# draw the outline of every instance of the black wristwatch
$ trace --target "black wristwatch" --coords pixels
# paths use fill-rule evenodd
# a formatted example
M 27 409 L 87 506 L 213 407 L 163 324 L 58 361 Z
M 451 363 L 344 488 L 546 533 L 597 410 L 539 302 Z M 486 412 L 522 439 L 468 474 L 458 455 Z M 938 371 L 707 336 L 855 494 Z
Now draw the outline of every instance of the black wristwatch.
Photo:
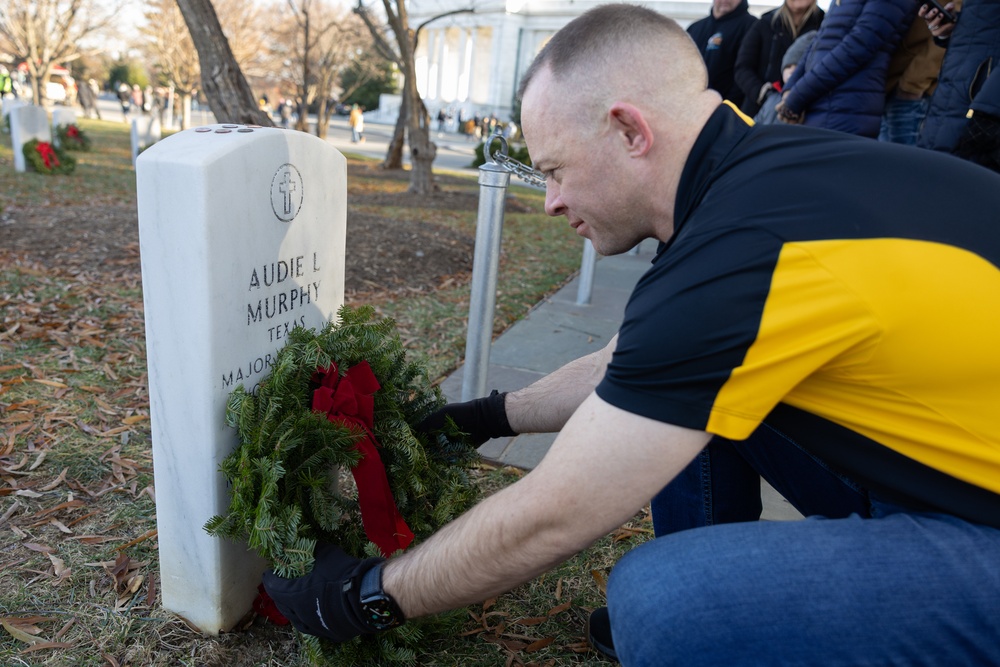
M 382 572 L 385 561 L 381 561 L 371 568 L 363 575 L 359 588 L 361 616 L 361 620 L 374 631 L 386 630 L 403 624 L 405 619 L 397 603 L 382 588 Z

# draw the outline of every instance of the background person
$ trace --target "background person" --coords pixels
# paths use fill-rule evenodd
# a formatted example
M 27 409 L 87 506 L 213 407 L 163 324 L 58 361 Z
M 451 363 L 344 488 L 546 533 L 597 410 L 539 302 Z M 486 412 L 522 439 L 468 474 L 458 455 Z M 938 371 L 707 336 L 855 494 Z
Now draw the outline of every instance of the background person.
M 802 127 L 754 126 L 710 89 L 698 52 L 675 21 L 633 5 L 604 5 L 573 20 L 546 44 L 522 80 L 522 129 L 536 166 L 547 176 L 546 213 L 561 217 L 602 254 L 624 253 L 646 237 L 663 242 L 627 303 L 620 332 L 606 348 L 570 363 L 525 389 L 444 407 L 424 424 L 449 417 L 478 439 L 512 433 L 560 431 L 544 459 L 535 469 L 399 557 L 358 560 L 329 545 L 319 546 L 313 573 L 290 581 L 265 573 L 265 586 L 281 611 L 302 631 L 340 641 L 422 615 L 484 600 L 539 575 L 628 520 L 656 494 L 655 538 L 631 551 L 610 574 L 607 610 L 591 619 L 591 632 L 627 666 L 781 664 L 986 664 L 1000 662 L 1000 424 L 995 415 L 1000 362 L 1000 230 L 1000 175 L 929 151 Z M 761 473 L 810 519 L 759 523 Z
M 352 134 L 351 142 L 354 143 L 364 142 L 364 118 L 362 110 L 358 104 L 354 104 L 349 115 L 349 124 Z
M 690 25 L 687 31 L 699 49 L 708 69 L 709 87 L 717 91 L 725 98 L 739 105 L 743 102 L 744 94 L 735 81 L 734 74 L 735 63 L 742 42 L 752 26 L 756 24 L 757 19 L 749 13 L 748 0 L 713 0 L 712 10 L 709 16 Z
M 756 115 L 769 92 L 780 92 L 784 86 L 783 69 L 782 63 L 786 52 L 795 40 L 801 35 L 818 29 L 825 15 L 824 11 L 816 6 L 816 0 L 786 0 L 782 6 L 765 14 L 750 28 L 741 44 L 735 63 L 734 78 L 743 93 L 743 103 L 739 106 L 743 112 L 752 117 Z
M 930 97 L 936 86 L 945 50 L 937 45 L 924 20 L 914 20 L 888 66 L 886 82 L 886 101 L 878 140 L 912 145 L 916 143 L 920 128 L 928 109 Z
M 782 88 L 786 85 L 818 32 L 814 30 L 800 35 L 786 51 L 781 63 L 781 82 Z M 776 86 L 767 92 L 760 109 L 754 117 L 755 124 L 771 124 L 779 122 L 777 111 L 777 106 L 781 100 L 781 92 Z
M 977 0 L 965 0 L 959 11 L 953 2 L 944 6 L 958 17 L 955 22 L 941 22 L 935 11 L 921 6 L 920 15 L 931 19 L 929 26 L 931 31 L 946 48 L 937 86 L 932 97 L 917 143 L 921 147 L 944 152 L 954 152 L 967 123 L 969 110 L 992 73 L 1000 64 L 1000 2 Z
M 831 5 L 812 45 L 787 85 L 778 108 L 779 118 L 788 123 L 803 123 L 809 126 L 826 128 L 873 138 L 878 137 L 885 100 L 885 84 L 887 67 L 891 56 L 916 15 L 919 0 L 841 0 Z

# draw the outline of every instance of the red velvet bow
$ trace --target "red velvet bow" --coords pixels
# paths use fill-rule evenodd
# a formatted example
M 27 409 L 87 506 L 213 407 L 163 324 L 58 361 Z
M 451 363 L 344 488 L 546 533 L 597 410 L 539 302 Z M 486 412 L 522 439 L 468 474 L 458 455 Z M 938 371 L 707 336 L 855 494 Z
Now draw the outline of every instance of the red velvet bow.
M 350 368 L 342 378 L 335 364 L 326 369 L 319 369 L 313 378 L 322 385 L 313 392 L 312 409 L 326 414 L 329 421 L 355 427 L 364 431 L 365 435 L 355 444 L 363 457 L 352 471 L 358 490 L 358 498 L 363 526 L 368 539 L 377 545 L 385 557 L 410 545 L 414 537 L 395 504 L 373 431 L 374 393 L 381 388 L 368 363 L 364 361 Z
M 50 143 L 46 142 L 39 142 L 37 145 L 37 150 L 43 161 L 44 166 L 48 169 L 59 166 L 59 161 L 57 156 Z
M 77 127 L 74 125 L 69 125 L 67 128 L 67 136 L 71 138 L 77 138 L 79 134 Z
M 291 622 L 283 616 L 272 599 L 268 594 L 262 583 L 258 587 L 258 594 L 252 604 L 253 611 L 260 615 L 265 617 L 276 625 L 287 625 Z

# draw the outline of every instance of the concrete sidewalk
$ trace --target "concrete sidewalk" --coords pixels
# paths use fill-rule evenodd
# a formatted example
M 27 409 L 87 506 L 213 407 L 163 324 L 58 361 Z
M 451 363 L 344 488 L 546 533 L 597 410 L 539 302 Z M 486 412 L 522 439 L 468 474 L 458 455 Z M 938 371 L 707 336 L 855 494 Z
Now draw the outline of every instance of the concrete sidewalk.
M 537 305 L 523 318 L 493 341 L 487 379 L 488 390 L 512 391 L 526 386 L 570 361 L 603 348 L 618 331 L 629 295 L 637 281 L 648 269 L 657 245 L 652 239 L 641 243 L 637 256 L 628 254 L 599 258 L 596 265 L 591 302 L 587 305 L 577 305 L 579 276 Z M 479 448 L 486 460 L 526 469 L 534 468 L 545 455 L 557 434 L 525 434 L 489 441 Z M 794 520 L 802 517 L 787 501 L 762 480 L 763 520 Z M 460 366 L 440 386 L 450 402 L 460 401 L 464 369 Z

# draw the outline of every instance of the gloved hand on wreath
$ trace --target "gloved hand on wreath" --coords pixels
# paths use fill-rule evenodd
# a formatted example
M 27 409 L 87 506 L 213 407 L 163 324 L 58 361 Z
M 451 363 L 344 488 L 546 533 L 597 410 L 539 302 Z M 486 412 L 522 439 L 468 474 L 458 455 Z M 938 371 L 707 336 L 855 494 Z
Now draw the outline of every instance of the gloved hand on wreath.
M 280 577 L 269 570 L 263 574 L 263 585 L 280 612 L 301 632 L 336 642 L 343 642 L 363 634 L 370 634 L 401 625 L 405 620 L 397 604 L 382 588 L 382 568 L 386 560 L 381 558 L 357 559 L 333 544 L 321 544 L 316 547 L 314 568 L 306 575 L 292 579 Z
M 468 434 L 468 441 L 477 448 L 489 439 L 517 435 L 508 422 L 504 402 L 506 394 L 493 390 L 489 396 L 461 403 L 452 403 L 444 406 L 427 417 L 417 425 L 417 429 L 426 433 L 438 431 L 444 428 L 447 417 L 451 418 L 462 432 Z

